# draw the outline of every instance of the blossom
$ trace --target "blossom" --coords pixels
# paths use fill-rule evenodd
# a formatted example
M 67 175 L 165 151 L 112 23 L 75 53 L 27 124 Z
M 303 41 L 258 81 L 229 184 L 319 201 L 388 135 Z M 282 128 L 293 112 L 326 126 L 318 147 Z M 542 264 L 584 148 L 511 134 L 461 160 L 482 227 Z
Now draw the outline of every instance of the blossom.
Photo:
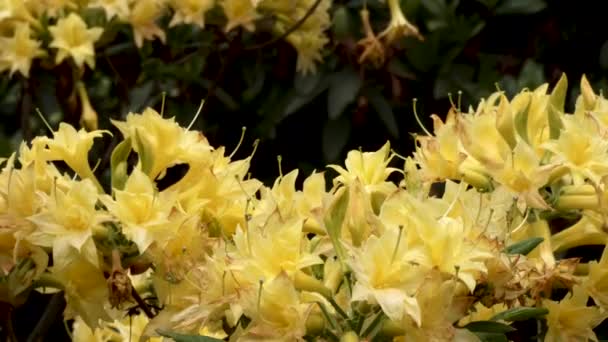
M 55 25 L 49 27 L 53 40 L 49 46 L 58 49 L 55 62 L 59 64 L 67 57 L 72 57 L 78 67 L 82 68 L 85 62 L 91 68 L 95 68 L 95 55 L 94 44 L 101 36 L 103 29 L 98 27 L 88 29 L 86 24 L 80 16 L 73 12 L 66 17 L 59 19 Z
M 5 69 L 9 69 L 12 76 L 18 70 L 24 77 L 29 77 L 29 73 L 33 59 L 40 57 L 45 55 L 45 51 L 40 48 L 41 44 L 39 41 L 31 38 L 31 27 L 26 23 L 20 22 L 16 24 L 13 36 L 9 38 L 0 37 L 0 42 L 3 46 L 3 50 L 0 53 L 0 70 Z
M 222 0 L 221 4 L 228 21 L 225 28 L 227 32 L 239 26 L 241 26 L 247 30 L 252 31 L 255 29 L 254 22 L 259 16 L 256 7 L 252 1 L 244 0 Z
M 558 302 L 550 300 L 543 300 L 543 307 L 547 308 L 549 312 L 546 317 L 548 330 L 545 336 L 545 341 L 554 342 L 582 340 L 590 340 L 597 341 L 597 338 L 592 329 L 598 325 L 607 317 L 605 312 L 601 312 L 598 307 L 587 307 L 588 296 L 580 285 L 575 285 L 570 295 Z
M 132 6 L 128 20 L 133 29 L 135 43 L 138 48 L 142 48 L 144 40 L 152 40 L 156 37 L 165 43 L 166 37 L 165 32 L 158 26 L 157 21 L 162 14 L 162 2 L 158 0 L 140 0 L 132 3 Z
M 392 43 L 397 39 L 409 35 L 417 37 L 418 39 L 422 39 L 422 37 L 419 33 L 417 28 L 408 21 L 403 13 L 399 4 L 399 0 L 386 0 L 388 1 L 391 17 L 388 27 L 380 34 L 381 39 L 385 37 L 388 44 Z
M 114 19 L 112 18 L 117 17 L 122 20 L 127 18 L 130 12 L 129 4 L 129 0 L 92 0 L 88 5 L 89 7 L 94 8 L 102 8 L 106 14 L 106 18 L 109 20 Z
M 83 129 L 77 130 L 72 126 L 62 122 L 57 131 L 53 132 L 53 138 L 43 137 L 38 138 L 33 142 L 35 145 L 39 144 L 45 147 L 44 154 L 47 160 L 59 160 L 63 161 L 82 178 L 87 178 L 94 182 L 100 188 L 101 188 L 92 170 L 88 161 L 88 153 L 92 146 L 95 138 L 101 137 L 103 133 L 110 133 L 106 131 L 99 130 L 88 132 Z
M 209 11 L 215 4 L 216 0 L 171 0 L 170 3 L 175 12 L 169 24 L 170 27 L 180 24 L 195 24 L 202 28 L 205 26 L 204 22 L 204 17 L 207 11 Z
M 151 179 L 138 168 L 134 168 L 125 185 L 124 190 L 114 190 L 114 198 L 108 195 L 102 195 L 100 199 L 109 211 L 122 225 L 123 233 L 136 244 L 140 252 L 144 252 L 152 243 L 156 242 L 162 246 L 173 236 L 169 231 L 168 218 L 174 204 L 175 198 L 171 193 L 157 193 L 155 186 Z
M 350 151 L 347 155 L 345 163 L 346 169 L 337 165 L 331 165 L 327 166 L 338 172 L 339 176 L 334 179 L 334 185 L 340 183 L 348 185 L 358 179 L 368 192 L 377 191 L 386 194 L 395 189 L 394 184 L 385 181 L 389 175 L 399 169 L 388 166 L 393 156 L 390 152 L 390 144 L 387 142 L 382 148 L 375 152 Z
M 28 218 L 36 225 L 36 230 L 29 235 L 28 240 L 36 245 L 53 248 L 54 264 L 59 264 L 68 262 L 64 260 L 60 260 L 60 256 L 68 254 L 64 249 L 71 247 L 82 253 L 84 258 L 93 265 L 98 265 L 97 252 L 92 237 L 94 230 L 99 227 L 101 223 L 108 220 L 109 216 L 96 209 L 98 197 L 97 189 L 92 181 L 88 179 L 80 181 L 71 181 L 68 187 L 55 186 L 50 194 L 39 194 L 43 199 L 45 205 L 40 212 Z
M 379 304 L 383 311 L 391 320 L 398 321 L 402 320 L 407 313 L 419 327 L 421 323 L 421 317 L 420 308 L 414 296 L 415 292 L 423 282 L 424 272 L 419 265 L 421 260 L 425 258 L 424 253 L 420 248 L 408 245 L 406 236 L 399 236 L 408 232 L 395 228 L 388 228 L 380 237 L 373 235 L 369 237 L 360 249 L 352 249 L 349 263 L 355 275 L 357 280 L 353 288 L 352 301 L 367 301 L 374 304 Z

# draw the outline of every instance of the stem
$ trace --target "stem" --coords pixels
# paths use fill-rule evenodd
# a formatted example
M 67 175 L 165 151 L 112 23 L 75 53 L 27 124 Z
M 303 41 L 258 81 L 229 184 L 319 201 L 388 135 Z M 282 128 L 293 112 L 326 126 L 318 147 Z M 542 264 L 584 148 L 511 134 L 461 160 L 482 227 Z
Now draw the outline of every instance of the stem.
M 243 49 L 246 51 L 260 49 L 276 43 L 277 42 L 282 40 L 294 32 L 303 25 L 308 18 L 313 14 L 320 4 L 322 0 L 316 0 L 313 4 L 304 15 L 302 18 L 301 18 L 292 26 L 282 34 L 279 36 L 269 40 L 269 41 L 249 47 Z
M 48 304 L 46 309 L 34 329 L 28 337 L 27 342 L 40 342 L 44 341 L 48 331 L 58 317 L 60 317 L 66 305 L 63 291 L 56 293 L 52 295 L 51 299 Z
M 4 336 L 7 340 L 7 342 L 18 342 L 15 332 L 13 324 L 13 319 L 12 315 L 14 308 L 8 303 L 0 303 L 0 323 L 2 323 L 1 327 L 5 330 Z
M 134 287 L 132 287 L 131 292 L 131 294 L 133 298 L 149 319 L 150 319 L 154 318 L 154 314 L 151 310 L 150 308 L 141 297 L 137 291 Z

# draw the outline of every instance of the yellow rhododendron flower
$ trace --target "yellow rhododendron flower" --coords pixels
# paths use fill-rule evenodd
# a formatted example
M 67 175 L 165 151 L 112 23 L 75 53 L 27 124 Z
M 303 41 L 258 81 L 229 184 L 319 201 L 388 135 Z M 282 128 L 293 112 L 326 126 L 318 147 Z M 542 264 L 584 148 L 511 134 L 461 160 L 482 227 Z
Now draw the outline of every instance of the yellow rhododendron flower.
M 582 285 L 587 292 L 593 299 L 596 304 L 604 310 L 608 309 L 608 250 L 605 246 L 600 261 L 589 261 L 589 268 L 587 277 L 583 280 Z M 607 243 L 608 239 L 606 239 Z
M 181 24 L 195 24 L 202 28 L 205 26 L 204 17 L 207 12 L 215 6 L 216 0 L 170 0 L 170 5 L 174 10 L 175 12 L 168 27 L 172 27 Z
M 562 131 L 558 139 L 550 141 L 543 145 L 548 150 L 554 153 L 552 160 L 556 163 L 561 163 L 567 167 L 572 173 L 573 180 L 575 185 L 582 184 L 585 178 L 589 179 L 594 185 L 599 185 L 602 177 L 608 175 L 608 141 L 606 141 L 606 134 L 601 132 L 607 128 L 601 126 L 593 117 L 587 115 L 583 118 L 576 118 L 572 116 L 565 117 L 563 120 L 565 127 Z
M 570 295 L 558 302 L 550 300 L 543 300 L 543 307 L 547 308 L 549 312 L 546 317 L 548 330 L 545 336 L 545 341 L 550 342 L 583 341 L 598 341 L 597 337 L 592 329 L 598 325 L 607 317 L 607 313 L 600 311 L 599 307 L 587 307 L 588 296 L 580 285 L 575 285 Z
M 255 30 L 254 22 L 259 16 L 255 4 L 249 0 L 222 0 L 221 3 L 224 13 L 228 20 L 225 29 L 227 32 L 239 26 L 241 26 L 250 32 Z
M 434 137 L 426 136 L 416 136 L 417 147 L 414 157 L 419 164 L 425 177 L 424 181 L 430 182 L 438 180 L 451 179 L 455 180 L 460 179 L 460 173 L 459 166 L 466 157 L 461 143 L 460 143 L 456 129 L 455 115 L 452 109 L 449 113 L 445 123 L 435 115 L 432 116 L 434 124 Z
M 10 75 L 12 75 L 18 70 L 24 77 L 29 77 L 29 73 L 33 59 L 44 56 L 45 52 L 40 48 L 41 44 L 39 41 L 31 38 L 31 30 L 29 24 L 22 22 L 16 24 L 13 36 L 9 38 L 0 37 L 0 43 L 4 47 L 0 53 L 0 71 L 4 69 L 10 70 Z
M 58 255 L 64 254 L 61 249 L 72 247 L 82 253 L 89 263 L 98 266 L 98 258 L 96 249 L 91 239 L 94 231 L 99 228 L 102 222 L 107 221 L 110 217 L 103 212 L 96 209 L 98 194 L 95 186 L 88 178 L 81 181 L 74 181 L 65 189 L 57 185 L 50 194 L 41 193 L 45 207 L 38 213 L 28 218 L 36 225 L 36 230 L 27 238 L 31 242 L 40 246 L 53 248 L 54 262 L 58 263 Z
M 100 321 L 109 321 L 110 317 L 107 308 L 109 308 L 109 295 L 106 281 L 101 270 L 80 256 L 78 252 L 74 249 L 66 249 L 66 254 L 63 259 L 69 261 L 61 265 L 54 265 L 51 269 L 51 276 L 62 284 L 64 289 L 67 305 L 64 315 L 65 319 L 70 319 L 80 315 L 83 320 L 88 326 L 93 328 L 98 326 Z
M 239 273 L 251 283 L 256 283 L 261 279 L 267 280 L 272 279 L 282 272 L 290 277 L 294 277 L 296 271 L 309 266 L 322 263 L 322 261 L 317 255 L 311 254 L 302 249 L 304 237 L 302 230 L 302 219 L 295 217 L 286 221 L 281 219 L 280 215 L 271 215 L 264 227 L 249 226 L 247 231 L 237 230 L 233 238 L 238 254 L 234 263 L 240 268 L 247 271 Z
M 312 304 L 302 303 L 299 298 L 298 293 L 288 275 L 282 272 L 275 277 L 260 283 L 257 288 L 249 292 L 245 301 L 244 312 L 252 320 L 238 341 L 297 341 L 302 339 L 306 332 L 305 322 L 307 314 Z
M 337 165 L 328 165 L 339 173 L 338 177 L 334 178 L 334 185 L 341 183 L 347 185 L 351 184 L 357 178 L 369 193 L 376 191 L 386 194 L 396 189 L 395 184 L 385 181 L 392 172 L 399 171 L 399 169 L 388 166 L 393 157 L 390 151 L 390 144 L 387 142 L 381 149 L 375 152 L 370 152 L 350 151 L 345 162 L 346 169 Z
M 387 43 L 390 44 L 399 38 L 404 37 L 410 35 L 422 39 L 422 37 L 419 33 L 418 29 L 407 20 L 405 16 L 400 7 L 399 0 L 387 0 L 389 6 L 391 17 L 388 27 L 380 34 L 380 38 L 386 37 Z
M 368 238 L 360 249 L 353 249 L 349 263 L 356 277 L 357 281 L 353 288 L 352 301 L 367 301 L 374 304 L 379 304 L 385 314 L 392 320 L 401 321 L 407 313 L 419 327 L 421 323 L 421 315 L 420 308 L 414 296 L 415 293 L 422 284 L 424 279 L 424 270 L 418 265 L 426 258 L 420 247 L 408 246 L 407 236 L 399 236 L 408 234 L 406 230 L 400 230 L 396 228 L 387 228 L 384 233 L 379 237 L 373 235 Z
M 130 10 L 129 6 L 130 0 L 93 0 L 89 2 L 88 6 L 92 8 L 102 8 L 104 11 L 107 19 L 110 20 L 116 17 L 122 20 L 126 20 L 130 14 Z
M 89 178 L 100 190 L 101 188 L 92 170 L 88 161 L 88 153 L 92 146 L 95 138 L 101 137 L 103 133 L 109 132 L 100 130 L 88 132 L 83 129 L 77 130 L 73 127 L 65 123 L 60 123 L 58 131 L 53 132 L 53 138 L 42 137 L 34 141 L 34 145 L 38 143 L 46 147 L 45 156 L 47 160 L 59 160 L 63 161 L 82 178 Z
M 152 180 L 138 168 L 134 168 L 125 185 L 124 190 L 114 190 L 114 198 L 108 195 L 103 195 L 100 199 L 110 212 L 122 225 L 123 233 L 138 246 L 139 251 L 143 253 L 154 241 L 162 246 L 173 236 L 168 219 L 175 202 L 174 194 L 164 192 L 158 193 Z
M 144 40 L 151 40 L 158 38 L 164 43 L 166 39 L 166 33 L 158 26 L 157 21 L 161 18 L 163 6 L 163 1 L 159 0 L 139 0 L 137 1 L 131 2 L 131 9 L 128 20 L 133 29 L 135 43 L 138 48 L 142 48 Z
M 49 46 L 57 49 L 57 53 L 55 61 L 58 64 L 68 57 L 72 57 L 76 65 L 81 69 L 85 63 L 91 68 L 95 68 L 95 55 L 94 44 L 101 36 L 103 29 L 98 27 L 88 29 L 86 24 L 80 16 L 73 12 L 66 17 L 59 19 L 55 25 L 49 27 L 53 40 Z
M 177 123 L 174 118 L 164 118 L 152 108 L 147 108 L 142 114 L 128 113 L 125 121 L 111 121 L 120 131 L 125 139 L 131 138 L 134 150 L 140 155 L 140 162 L 139 167 L 152 179 L 156 179 L 167 168 L 177 164 L 190 162 L 197 163 L 208 160 L 209 154 L 213 149 L 208 143 L 206 138 L 199 132 L 186 130 Z M 142 160 L 148 158 L 153 162 L 149 165 L 142 164 Z

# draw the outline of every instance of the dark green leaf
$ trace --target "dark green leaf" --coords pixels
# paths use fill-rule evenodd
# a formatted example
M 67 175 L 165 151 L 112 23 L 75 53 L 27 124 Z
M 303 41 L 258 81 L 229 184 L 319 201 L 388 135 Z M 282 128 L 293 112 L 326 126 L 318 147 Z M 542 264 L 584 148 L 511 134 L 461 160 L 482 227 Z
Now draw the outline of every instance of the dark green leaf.
M 367 96 L 370 103 L 389 132 L 394 138 L 398 138 L 399 136 L 398 124 L 397 123 L 391 106 L 381 93 L 372 88 L 367 91 Z
M 158 332 L 161 336 L 171 338 L 177 342 L 223 342 L 223 340 L 211 337 L 198 335 L 188 335 L 167 331 L 158 330 Z
M 345 109 L 347 105 L 354 101 L 361 87 L 361 79 L 354 68 L 347 67 L 342 70 L 331 75 L 328 97 L 328 114 L 330 119 L 335 119 L 339 117 Z
M 500 15 L 515 14 L 532 14 L 541 11 L 546 8 L 546 4 L 544 0 L 505 0 L 502 4 L 497 7 L 495 12 Z
M 347 142 L 350 135 L 350 131 L 351 127 L 350 122 L 347 118 L 343 117 L 336 120 L 327 120 L 324 124 L 322 141 L 323 147 L 323 154 L 326 162 L 331 163 L 336 161 L 346 145 Z
M 548 312 L 547 308 L 525 307 L 517 307 L 505 311 L 498 314 L 490 319 L 494 321 L 500 320 L 509 321 L 522 321 L 534 318 L 539 318 L 547 314 Z
M 474 334 L 478 337 L 481 342 L 507 342 L 509 341 L 506 336 L 502 333 L 498 333 L 478 332 L 474 332 Z
M 527 239 L 511 245 L 505 248 L 505 253 L 510 254 L 519 254 L 526 255 L 536 248 L 539 244 L 543 242 L 544 239 L 541 237 L 532 237 L 534 238 Z
M 328 88 L 330 83 L 327 76 L 322 78 L 319 82 L 314 88 L 312 92 L 306 95 L 300 95 L 296 92 L 292 95 L 285 108 L 283 115 L 284 118 L 296 112 L 314 99 L 318 96 Z
M 505 333 L 517 330 L 508 325 L 501 323 L 493 321 L 477 321 L 471 322 L 463 327 L 466 329 L 473 332 L 498 333 Z

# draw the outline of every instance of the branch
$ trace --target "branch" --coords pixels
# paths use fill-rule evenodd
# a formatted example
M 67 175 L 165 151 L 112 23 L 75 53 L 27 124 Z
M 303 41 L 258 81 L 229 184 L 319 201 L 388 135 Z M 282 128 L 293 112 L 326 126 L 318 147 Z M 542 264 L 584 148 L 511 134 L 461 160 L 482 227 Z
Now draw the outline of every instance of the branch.
M 316 0 L 313 4 L 308 10 L 302 18 L 301 18 L 292 26 L 289 29 L 279 36 L 269 40 L 269 41 L 249 47 L 248 47 L 243 50 L 247 51 L 254 50 L 266 47 L 284 39 L 303 25 L 308 18 L 313 14 L 320 4 L 322 0 Z

